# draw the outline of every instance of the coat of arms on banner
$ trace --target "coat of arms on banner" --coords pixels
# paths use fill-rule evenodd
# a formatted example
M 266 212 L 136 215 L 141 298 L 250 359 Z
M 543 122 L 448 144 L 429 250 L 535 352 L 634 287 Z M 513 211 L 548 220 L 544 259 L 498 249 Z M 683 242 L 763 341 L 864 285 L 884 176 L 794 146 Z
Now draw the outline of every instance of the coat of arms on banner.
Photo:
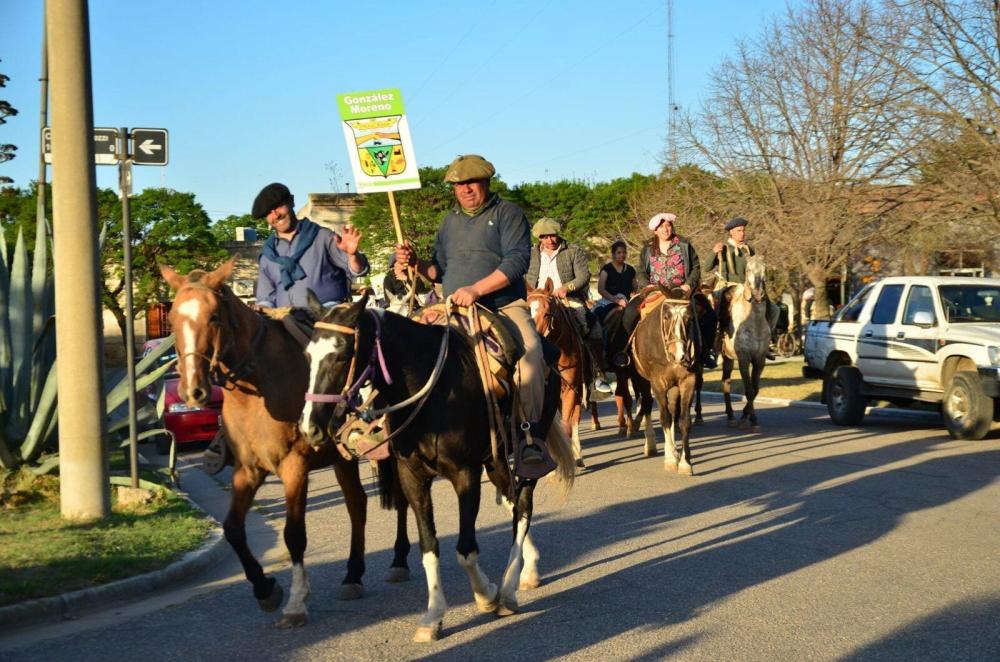
M 400 116 L 383 117 L 345 121 L 353 132 L 361 167 L 364 173 L 372 177 L 386 177 L 402 173 L 406 168 L 406 157 L 399 129 Z

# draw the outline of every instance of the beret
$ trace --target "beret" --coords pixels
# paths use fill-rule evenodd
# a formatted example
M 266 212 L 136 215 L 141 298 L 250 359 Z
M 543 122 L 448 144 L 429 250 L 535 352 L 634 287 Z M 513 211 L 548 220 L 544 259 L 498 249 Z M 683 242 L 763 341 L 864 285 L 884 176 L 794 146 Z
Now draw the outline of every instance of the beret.
M 673 223 L 676 221 L 677 216 L 672 213 L 659 213 L 650 218 L 648 225 L 649 229 L 655 231 L 660 224 L 666 221 Z
M 280 183 L 271 183 L 263 188 L 258 194 L 254 200 L 252 207 L 251 216 L 255 219 L 259 219 L 268 215 L 273 209 L 284 204 L 293 204 L 293 197 L 287 186 Z
M 724 229 L 727 231 L 734 229 L 738 227 L 743 227 L 749 224 L 745 218 L 737 217 L 732 219 L 726 224 Z
M 532 228 L 532 233 L 535 237 L 539 238 L 544 235 L 559 235 L 561 229 L 561 225 L 553 219 L 547 217 L 543 217 L 536 222 Z
M 449 166 L 444 177 L 444 181 L 450 183 L 463 182 L 482 179 L 490 179 L 496 172 L 492 164 L 481 156 L 472 154 L 458 156 Z

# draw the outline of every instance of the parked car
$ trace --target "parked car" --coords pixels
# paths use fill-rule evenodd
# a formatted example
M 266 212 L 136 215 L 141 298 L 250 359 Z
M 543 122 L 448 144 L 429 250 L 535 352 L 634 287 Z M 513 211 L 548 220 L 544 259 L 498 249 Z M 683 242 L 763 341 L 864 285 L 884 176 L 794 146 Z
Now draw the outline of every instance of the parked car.
M 220 429 L 223 394 L 221 387 L 213 385 L 207 408 L 192 408 L 182 401 L 177 392 L 179 381 L 179 374 L 174 370 L 166 374 L 162 381 L 146 390 L 147 397 L 155 404 L 162 388 L 164 392 L 163 426 L 172 433 L 178 445 L 195 442 L 204 442 L 211 441 Z M 157 438 L 156 445 L 157 451 L 161 454 L 169 453 L 170 439 L 164 436 Z M 143 349 L 143 357 L 161 343 L 164 339 L 155 339 L 145 342 Z M 176 352 L 172 349 L 161 358 L 162 363 L 176 359 Z
M 915 401 L 940 403 L 947 431 L 957 439 L 980 439 L 987 435 L 994 420 L 1000 420 L 1000 279 L 916 276 L 887 278 L 865 287 L 829 321 L 812 321 L 806 330 L 804 375 L 824 379 L 823 398 L 833 422 L 843 425 L 861 424 L 868 401 L 886 400 L 903 406 Z

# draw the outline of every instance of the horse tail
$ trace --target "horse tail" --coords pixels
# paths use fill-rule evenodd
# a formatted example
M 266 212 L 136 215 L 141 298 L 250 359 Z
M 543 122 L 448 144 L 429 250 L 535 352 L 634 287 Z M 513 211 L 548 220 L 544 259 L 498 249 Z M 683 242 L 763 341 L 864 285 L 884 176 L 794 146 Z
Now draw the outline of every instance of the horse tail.
M 379 497 L 380 507 L 385 510 L 391 510 L 395 508 L 394 487 L 398 480 L 394 463 L 394 458 L 390 458 L 382 460 L 378 460 L 376 469 L 378 478 Z
M 575 476 L 575 460 L 569 435 L 561 421 L 555 421 L 550 425 L 546 440 L 547 450 L 557 465 L 556 469 L 551 475 L 556 483 L 561 498 L 565 499 L 571 490 Z

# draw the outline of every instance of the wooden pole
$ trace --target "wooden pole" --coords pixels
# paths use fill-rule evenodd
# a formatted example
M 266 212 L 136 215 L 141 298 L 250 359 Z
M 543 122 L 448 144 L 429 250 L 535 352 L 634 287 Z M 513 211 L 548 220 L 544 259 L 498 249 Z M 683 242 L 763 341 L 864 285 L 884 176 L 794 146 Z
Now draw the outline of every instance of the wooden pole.
M 398 245 L 404 243 L 397 207 L 395 200 L 393 191 L 388 191 L 387 193 L 396 236 Z
M 403 236 L 397 207 L 393 191 L 389 190 L 387 193 L 397 241 L 400 245 L 404 244 L 404 240 Z M 417 273 L 415 265 L 409 265 L 407 269 L 410 282 L 410 290 L 407 298 L 409 302 L 409 311 L 412 315 L 415 307 L 415 303 L 417 286 Z

